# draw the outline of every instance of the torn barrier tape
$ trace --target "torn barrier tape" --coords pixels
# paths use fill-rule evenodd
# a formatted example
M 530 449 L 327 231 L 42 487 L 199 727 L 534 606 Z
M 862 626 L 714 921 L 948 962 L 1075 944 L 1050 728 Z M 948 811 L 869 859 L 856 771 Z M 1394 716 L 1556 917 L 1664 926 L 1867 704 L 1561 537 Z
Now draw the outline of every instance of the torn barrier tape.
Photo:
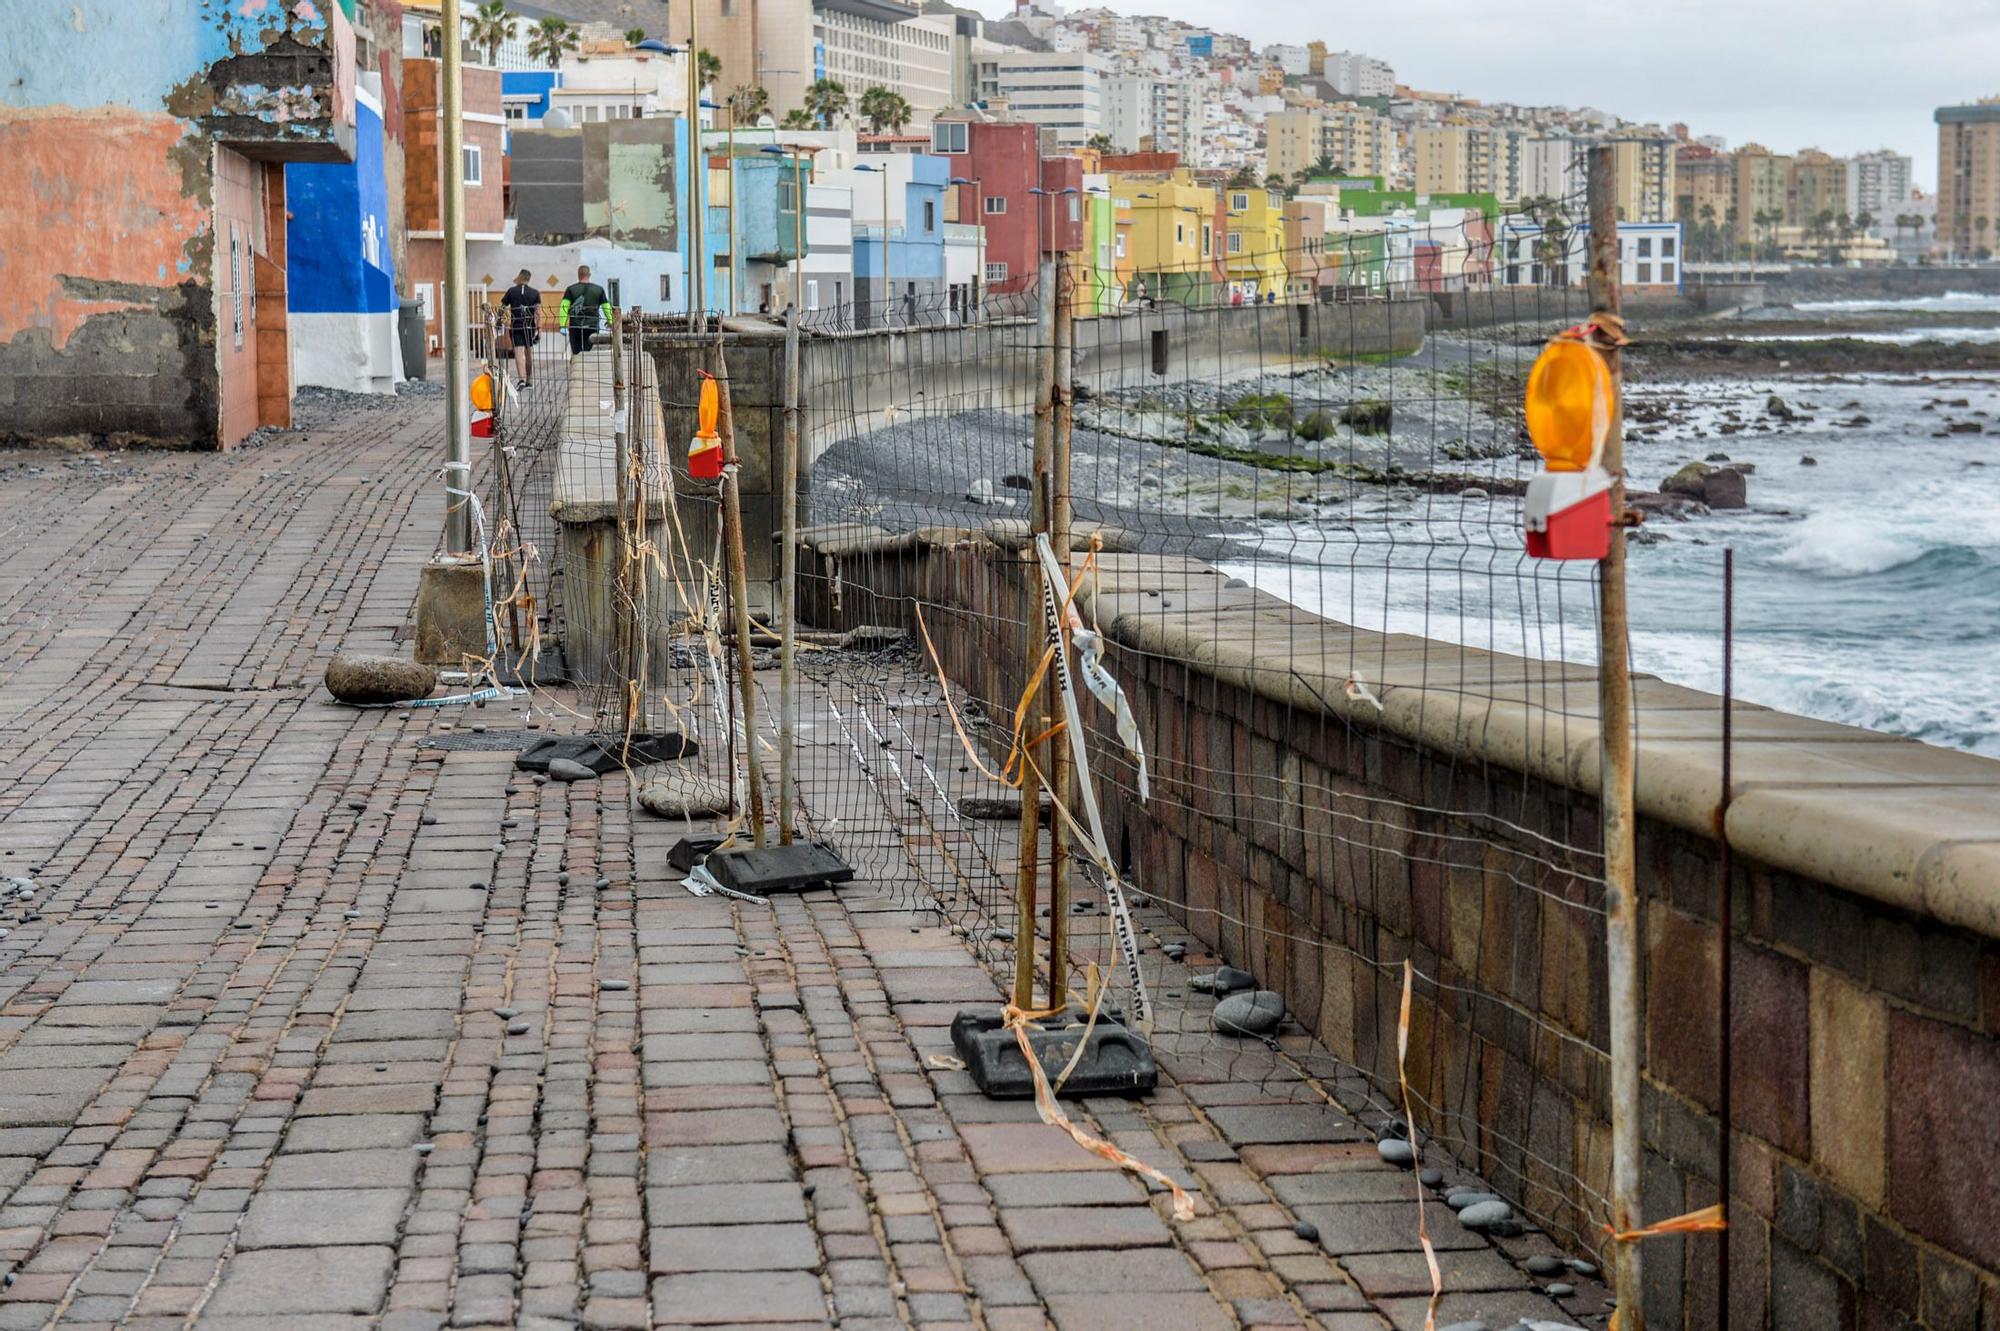
M 1069 589 L 1046 533 L 1037 533 L 1034 543 L 1045 574 L 1044 607 L 1053 647 L 1059 694 L 1080 796 L 1088 822 L 1091 857 L 1105 877 L 1107 894 L 1111 905 L 1113 929 L 1131 988 L 1132 1013 L 1142 1032 L 1151 1030 L 1151 1002 L 1140 963 L 1136 934 L 1123 888 L 1108 848 L 1089 763 L 1086 739 L 1057 610 L 1059 592 L 1066 606 Z M 1054 792 L 1056 809 L 1062 807 L 1060 792 Z

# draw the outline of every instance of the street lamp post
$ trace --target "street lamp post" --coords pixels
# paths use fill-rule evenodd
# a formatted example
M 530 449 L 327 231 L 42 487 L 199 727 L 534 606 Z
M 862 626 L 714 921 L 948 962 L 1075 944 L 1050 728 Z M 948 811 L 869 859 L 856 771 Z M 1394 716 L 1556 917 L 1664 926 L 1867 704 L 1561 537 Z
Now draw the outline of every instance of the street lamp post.
M 972 286 L 972 302 L 971 309 L 975 318 L 983 313 L 982 296 L 982 286 L 985 280 L 985 228 L 983 220 L 983 196 L 981 186 L 982 177 L 952 177 L 950 183 L 955 186 L 972 186 L 974 194 L 974 223 L 976 231 L 976 269 Z
M 855 170 L 879 174 L 882 179 L 882 211 L 881 256 L 884 309 L 883 314 L 884 328 L 891 326 L 894 306 L 893 282 L 890 255 L 889 220 L 889 204 L 890 192 L 888 167 L 857 163 Z

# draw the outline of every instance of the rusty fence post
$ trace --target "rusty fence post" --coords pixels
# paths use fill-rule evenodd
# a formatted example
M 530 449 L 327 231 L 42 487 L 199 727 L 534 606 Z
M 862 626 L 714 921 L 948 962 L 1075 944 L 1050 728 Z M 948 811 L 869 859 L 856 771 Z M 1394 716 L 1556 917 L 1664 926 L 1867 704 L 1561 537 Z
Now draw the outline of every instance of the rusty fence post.
M 1034 544 L 1035 534 L 1047 532 L 1052 518 L 1055 369 L 1056 266 L 1045 257 L 1040 264 L 1037 287 L 1036 386 L 1030 527 L 1021 555 L 1025 578 L 1024 629 L 1029 667 L 1040 661 L 1048 638 L 1042 607 L 1046 590 Z M 1016 1008 L 1034 1009 L 1034 972 L 1042 783 L 1033 738 L 1046 732 L 1050 725 L 1049 688 L 1045 685 L 1028 700 L 1029 715 L 1026 727 L 1018 846 L 1016 961 L 1013 1000 Z M 1051 936 L 1058 926 L 1051 910 Z

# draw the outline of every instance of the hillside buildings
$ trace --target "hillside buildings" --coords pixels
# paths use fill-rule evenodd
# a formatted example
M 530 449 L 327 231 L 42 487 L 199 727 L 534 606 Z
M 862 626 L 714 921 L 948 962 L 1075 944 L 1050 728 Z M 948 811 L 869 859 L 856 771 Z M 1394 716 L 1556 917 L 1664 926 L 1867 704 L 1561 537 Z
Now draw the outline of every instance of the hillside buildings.
M 1968 105 L 1941 107 L 1934 114 L 1939 130 L 1939 172 L 1936 231 L 1937 244 L 1950 254 L 1972 256 L 1992 251 L 1997 242 L 1995 228 L 2000 225 L 2000 95 Z

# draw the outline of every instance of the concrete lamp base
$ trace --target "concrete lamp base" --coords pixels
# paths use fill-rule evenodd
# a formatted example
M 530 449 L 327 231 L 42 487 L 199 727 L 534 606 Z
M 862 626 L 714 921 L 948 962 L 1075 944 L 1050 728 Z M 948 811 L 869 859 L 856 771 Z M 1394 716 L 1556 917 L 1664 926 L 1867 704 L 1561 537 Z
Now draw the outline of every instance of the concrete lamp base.
M 418 662 L 443 667 L 460 668 L 467 659 L 480 660 L 488 655 L 484 577 L 481 564 L 476 556 L 442 556 L 426 565 L 421 572 L 415 610 L 416 629 L 414 655 Z

